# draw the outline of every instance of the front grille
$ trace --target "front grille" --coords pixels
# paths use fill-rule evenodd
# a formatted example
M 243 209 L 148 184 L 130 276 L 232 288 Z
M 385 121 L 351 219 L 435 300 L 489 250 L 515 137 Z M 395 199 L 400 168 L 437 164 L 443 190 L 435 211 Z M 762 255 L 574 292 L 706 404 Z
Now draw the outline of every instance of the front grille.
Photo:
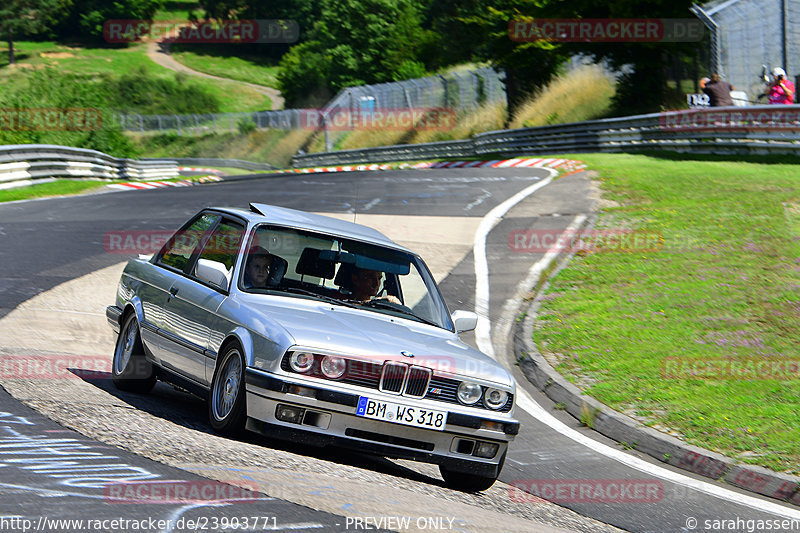
M 455 379 L 433 376 L 432 370 L 428 368 L 389 361 L 382 363 L 347 359 L 347 369 L 344 375 L 336 381 L 383 392 L 415 398 L 421 398 L 460 405 L 457 396 L 457 391 L 460 381 Z M 316 354 L 313 369 L 304 375 L 327 380 L 318 369 L 322 356 Z M 513 405 L 513 395 L 509 394 L 506 406 L 494 412 L 509 412 Z M 289 366 L 288 355 L 282 360 L 281 367 L 285 372 L 293 372 Z M 492 411 L 480 402 L 474 406 Z
M 402 390 L 403 384 L 408 367 L 407 365 L 398 363 L 387 362 L 383 365 L 383 369 L 379 389 L 380 391 L 395 394 L 400 394 Z
M 404 395 L 410 397 L 422 398 L 425 396 L 428 389 L 428 384 L 431 379 L 432 371 L 426 368 L 416 366 L 412 366 L 409 371 Z
M 348 360 L 346 373 L 339 381 L 350 384 L 360 386 L 367 388 L 375 389 L 379 389 L 382 370 L 382 364 L 363 361 L 352 360 Z

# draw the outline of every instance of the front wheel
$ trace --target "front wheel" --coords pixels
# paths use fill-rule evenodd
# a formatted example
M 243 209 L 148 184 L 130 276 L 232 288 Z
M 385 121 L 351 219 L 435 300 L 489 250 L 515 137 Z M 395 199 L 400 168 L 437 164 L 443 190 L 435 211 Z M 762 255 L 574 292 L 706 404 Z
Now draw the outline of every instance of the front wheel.
M 209 417 L 210 423 L 214 430 L 221 434 L 233 436 L 240 435 L 244 430 L 246 419 L 245 387 L 244 378 L 244 358 L 240 349 L 236 344 L 231 344 L 223 351 L 214 374 L 209 395 Z
M 135 314 L 131 312 L 126 317 L 120 330 L 116 345 L 112 363 L 112 380 L 118 389 L 126 391 L 144 393 L 149 392 L 156 383 L 156 373 L 151 362 L 146 359 L 139 332 L 138 320 Z

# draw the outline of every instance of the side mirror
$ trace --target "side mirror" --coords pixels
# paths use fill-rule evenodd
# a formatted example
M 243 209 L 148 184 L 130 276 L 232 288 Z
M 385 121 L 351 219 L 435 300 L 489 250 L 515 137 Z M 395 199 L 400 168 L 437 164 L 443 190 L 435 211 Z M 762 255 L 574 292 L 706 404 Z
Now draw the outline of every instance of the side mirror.
M 451 315 L 456 329 L 456 333 L 466 332 L 474 330 L 476 327 L 478 319 L 478 315 L 474 312 L 462 310 L 456 310 Z
M 195 274 L 197 278 L 225 290 L 228 290 L 228 272 L 223 263 L 206 259 L 199 259 L 195 269 Z

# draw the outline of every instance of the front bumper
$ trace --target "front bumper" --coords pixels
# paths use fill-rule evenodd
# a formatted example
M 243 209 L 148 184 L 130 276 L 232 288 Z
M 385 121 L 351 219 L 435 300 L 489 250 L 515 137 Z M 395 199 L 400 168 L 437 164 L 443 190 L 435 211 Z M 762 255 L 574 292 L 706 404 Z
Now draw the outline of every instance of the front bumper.
M 106 307 L 106 317 L 109 324 L 113 329 L 115 334 L 119 333 L 121 325 L 120 324 L 120 318 L 122 314 L 122 309 L 115 305 L 111 305 Z
M 501 422 L 490 413 L 480 416 L 449 411 L 448 404 L 425 402 L 385 394 L 375 390 L 363 391 L 362 396 L 394 403 L 400 402 L 448 412 L 444 430 L 438 431 L 367 418 L 355 415 L 360 393 L 338 391 L 324 386 L 326 382 L 311 383 L 248 368 L 246 375 L 248 429 L 270 436 L 316 445 L 333 445 L 351 448 L 388 457 L 408 459 L 439 464 L 451 471 L 484 476 L 496 476 L 502 459 L 510 443 L 519 430 L 519 422 L 506 418 Z M 304 409 L 303 416 L 294 422 L 281 421 L 275 416 L 279 405 Z M 490 459 L 476 456 L 479 442 L 497 444 L 497 451 Z M 480 429 L 491 421 L 494 429 Z M 297 386 L 302 387 L 302 394 L 298 393 Z

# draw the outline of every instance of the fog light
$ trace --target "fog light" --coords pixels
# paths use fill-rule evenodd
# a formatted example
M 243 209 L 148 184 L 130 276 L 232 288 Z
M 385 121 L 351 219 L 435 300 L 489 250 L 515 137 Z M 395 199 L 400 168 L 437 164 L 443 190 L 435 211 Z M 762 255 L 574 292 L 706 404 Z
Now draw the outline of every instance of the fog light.
M 330 379 L 337 379 L 343 376 L 346 369 L 346 360 L 340 357 L 329 356 L 325 356 L 322 360 L 320 367 L 324 376 Z
M 305 410 L 305 409 L 288 405 L 278 404 L 276 411 L 276 418 L 281 421 L 297 424 L 301 423 Z
M 488 459 L 492 458 L 496 455 L 499 448 L 499 445 L 495 443 L 485 442 L 478 442 L 478 443 L 473 454 L 475 456 Z
M 312 368 L 314 360 L 313 354 L 305 352 L 295 352 L 291 354 L 289 362 L 291 367 L 295 372 L 304 373 L 308 372 Z

